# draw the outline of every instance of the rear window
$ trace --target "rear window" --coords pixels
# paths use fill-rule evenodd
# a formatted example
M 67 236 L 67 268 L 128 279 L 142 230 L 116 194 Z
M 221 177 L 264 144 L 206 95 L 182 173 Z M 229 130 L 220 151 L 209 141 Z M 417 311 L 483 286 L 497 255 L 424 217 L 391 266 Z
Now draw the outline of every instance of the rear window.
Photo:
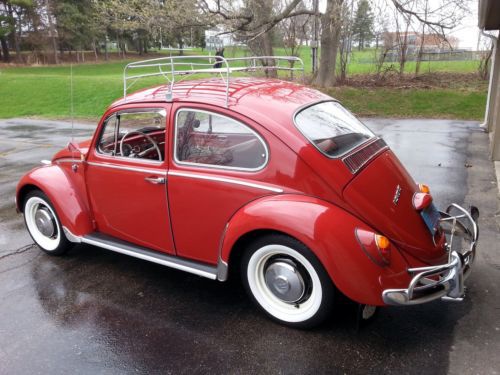
M 307 139 L 315 145 L 321 152 L 330 157 L 339 157 L 374 136 L 370 130 L 339 103 L 332 101 L 315 104 L 306 108 L 299 112 L 295 117 L 295 123 L 297 127 Z

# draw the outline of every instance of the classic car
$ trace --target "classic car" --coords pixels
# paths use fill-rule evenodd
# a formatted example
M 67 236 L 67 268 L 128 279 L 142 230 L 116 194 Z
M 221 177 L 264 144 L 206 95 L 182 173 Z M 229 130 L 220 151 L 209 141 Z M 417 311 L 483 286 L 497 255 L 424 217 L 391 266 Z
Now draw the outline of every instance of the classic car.
M 441 212 L 437 209 L 428 186 L 415 182 L 387 144 L 333 98 L 317 90 L 291 81 L 245 74 L 257 70 L 255 59 L 220 59 L 221 67 L 213 67 L 212 62 L 193 64 L 175 57 L 130 63 L 124 71 L 124 96 L 111 104 L 102 117 L 92 139 L 77 144 L 72 142 L 52 158 L 22 177 L 16 191 L 17 210 L 24 214 L 26 226 L 35 243 L 48 254 L 61 255 L 77 243 L 85 243 L 220 281 L 239 274 L 250 297 L 270 318 L 287 325 L 302 328 L 315 326 L 331 315 L 336 295 L 344 295 L 362 306 L 363 318 L 369 318 L 376 306 L 420 304 L 438 299 L 461 300 L 464 294 L 464 283 L 473 263 L 478 235 L 478 208 L 465 209 L 454 203 Z M 158 75 L 168 78 L 168 82 L 129 94 L 130 81 Z M 220 76 L 180 80 L 175 77 L 213 72 Z M 281 57 L 273 60 L 299 63 L 298 59 Z M 139 69 L 139 74 L 131 75 L 132 69 Z M 291 71 L 299 69 L 287 64 Z

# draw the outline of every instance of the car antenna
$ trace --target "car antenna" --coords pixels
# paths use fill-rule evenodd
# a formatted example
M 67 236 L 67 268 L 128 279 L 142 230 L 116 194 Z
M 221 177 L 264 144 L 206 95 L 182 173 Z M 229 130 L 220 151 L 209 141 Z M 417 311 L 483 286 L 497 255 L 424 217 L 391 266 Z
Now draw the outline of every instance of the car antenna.
M 74 161 L 74 153 L 75 149 L 74 144 L 74 105 L 73 84 L 73 65 L 71 61 L 70 66 L 70 108 L 71 130 L 71 157 Z M 75 173 L 76 172 L 78 167 L 76 163 L 72 163 L 72 169 Z
M 71 141 L 73 144 L 74 140 L 74 116 L 73 109 L 74 111 L 73 92 L 73 65 L 71 61 L 70 66 L 70 108 L 71 128 Z

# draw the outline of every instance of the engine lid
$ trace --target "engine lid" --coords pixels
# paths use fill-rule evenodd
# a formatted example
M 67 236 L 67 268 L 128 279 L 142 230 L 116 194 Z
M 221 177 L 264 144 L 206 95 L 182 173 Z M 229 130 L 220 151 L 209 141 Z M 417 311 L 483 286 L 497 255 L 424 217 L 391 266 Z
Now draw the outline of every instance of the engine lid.
M 346 201 L 356 212 L 363 219 L 382 234 L 388 237 L 397 244 L 399 248 L 426 262 L 433 262 L 443 258 L 443 249 L 441 245 L 435 246 L 432 235 L 419 212 L 413 205 L 413 195 L 419 192 L 418 186 L 391 150 L 387 150 L 374 159 L 360 171 L 346 187 L 343 192 L 343 196 Z

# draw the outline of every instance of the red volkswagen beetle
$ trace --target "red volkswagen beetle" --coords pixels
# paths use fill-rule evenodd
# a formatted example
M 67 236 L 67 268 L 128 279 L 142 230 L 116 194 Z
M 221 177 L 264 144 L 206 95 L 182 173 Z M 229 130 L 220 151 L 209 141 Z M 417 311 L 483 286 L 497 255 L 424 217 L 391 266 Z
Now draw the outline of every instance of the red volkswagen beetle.
M 149 76 L 144 73 L 133 76 L 125 74 L 125 96 L 110 106 L 103 116 L 92 139 L 59 151 L 52 160 L 26 174 L 18 184 L 16 196 L 18 210 L 23 213 L 28 231 L 37 245 L 48 254 L 61 255 L 76 243 L 85 243 L 221 281 L 228 280 L 229 271 L 238 271 L 250 296 L 265 313 L 279 322 L 296 327 L 311 327 L 323 321 L 331 312 L 336 293 L 341 293 L 365 307 L 366 314 L 375 306 L 420 304 L 438 299 L 462 299 L 464 292 L 464 280 L 471 269 L 478 235 L 476 207 L 466 210 L 454 203 L 443 212 L 437 210 L 428 187 L 414 181 L 384 141 L 376 136 L 336 100 L 314 89 L 283 80 L 231 76 L 230 60 L 223 59 L 223 68 L 191 66 L 191 73 L 202 71 L 221 73 L 221 77 L 175 82 L 175 76 L 190 69 L 174 70 L 174 58 L 132 63 L 127 68 L 160 68 L 172 63 L 171 82 L 127 95 L 128 80 Z

